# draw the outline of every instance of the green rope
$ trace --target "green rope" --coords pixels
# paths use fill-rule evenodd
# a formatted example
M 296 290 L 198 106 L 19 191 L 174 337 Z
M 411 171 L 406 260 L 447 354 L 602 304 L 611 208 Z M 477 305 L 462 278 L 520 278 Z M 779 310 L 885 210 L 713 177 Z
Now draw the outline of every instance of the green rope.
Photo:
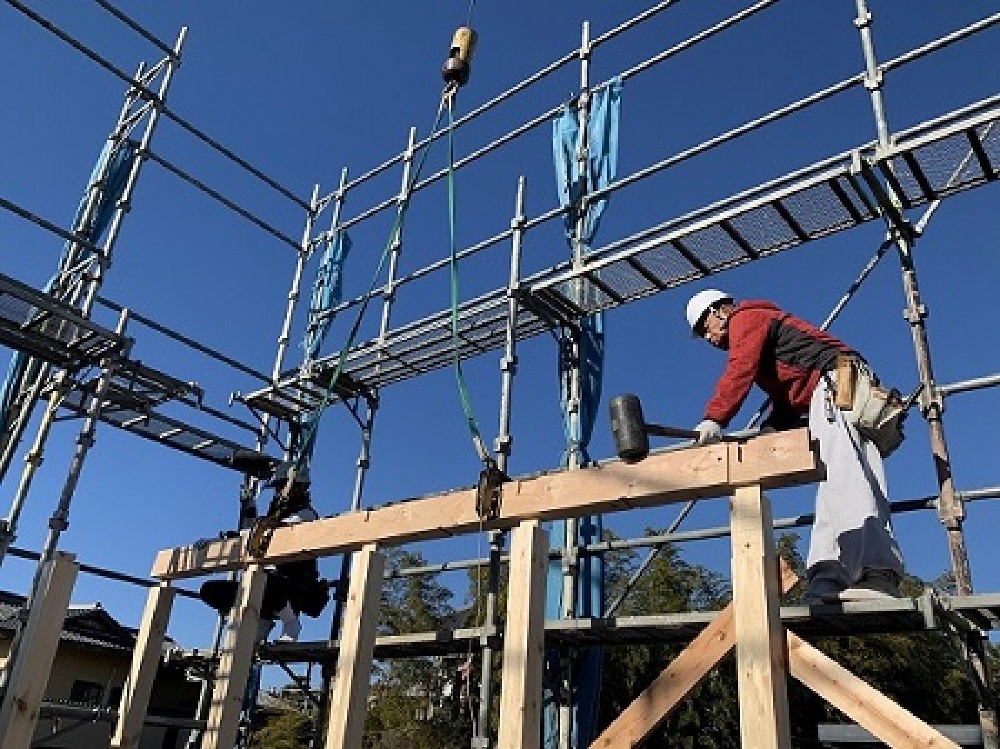
M 368 306 L 392 248 L 400 238 L 413 189 L 418 180 L 429 152 L 430 138 L 427 145 L 423 150 L 413 173 L 402 194 L 393 225 L 370 284 L 348 336 L 338 356 L 336 369 L 319 404 L 313 411 L 317 415 L 312 421 L 305 437 L 300 441 L 300 445 L 309 445 L 313 440 L 319 421 L 319 416 L 329 405 L 333 398 L 335 386 L 344 369 L 347 355 L 355 341 Z M 443 96 L 431 131 L 431 137 L 436 132 L 441 123 L 445 107 L 445 96 Z M 300 468 L 306 453 L 302 451 L 294 457 L 294 467 Z
M 456 206 L 454 170 L 454 129 L 453 96 L 448 96 L 449 127 L 448 132 L 448 211 L 450 254 L 449 259 L 451 282 L 451 320 L 454 368 L 463 412 L 476 450 L 481 461 L 489 466 L 493 460 L 483 441 L 473 410 L 459 355 L 459 337 L 458 318 L 459 296 L 458 271 L 456 247 Z

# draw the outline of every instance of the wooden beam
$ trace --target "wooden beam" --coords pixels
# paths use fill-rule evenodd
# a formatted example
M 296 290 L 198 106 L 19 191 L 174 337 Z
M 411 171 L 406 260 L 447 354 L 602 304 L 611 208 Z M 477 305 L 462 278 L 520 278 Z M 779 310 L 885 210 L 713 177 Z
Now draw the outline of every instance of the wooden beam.
M 730 602 L 691 642 L 671 663 L 590 745 L 591 749 L 630 749 L 639 745 L 680 705 L 684 698 L 702 682 L 717 664 L 733 650 L 735 643 L 734 607 Z M 799 581 L 798 575 L 780 558 L 782 591 L 786 593 Z
M 497 749 L 538 749 L 540 738 L 544 637 L 544 615 L 548 550 L 548 533 L 540 528 L 538 521 L 529 521 L 520 525 L 512 534 L 508 591 L 517 591 L 509 597 L 504 629 L 503 674 L 501 681 L 500 720 Z
M 362 746 L 365 716 L 367 712 L 373 652 L 377 629 L 385 556 L 377 551 L 373 543 L 355 554 L 351 567 L 351 577 L 344 614 L 334 685 L 330 700 L 330 712 L 325 744 L 326 749 L 352 749 Z
M 258 634 L 261 607 L 268 574 L 261 565 L 252 565 L 241 577 L 238 592 L 238 602 L 232 613 L 220 657 L 206 729 L 202 739 L 202 749 L 231 749 L 236 743 L 240 716 Z
M 30 607 L 29 618 L 16 643 L 13 661 L 6 664 L 7 671 L 6 690 L 0 710 L 0 745 L 5 749 L 20 749 L 30 746 L 59 642 L 72 590 L 77 576 L 78 566 L 73 555 L 56 551 L 53 559 L 45 563 Z
M 770 504 L 756 485 L 737 489 L 732 500 L 731 521 L 733 557 L 733 593 L 741 738 L 742 746 L 758 749 L 790 749 L 790 725 L 787 702 L 784 629 L 780 620 L 779 589 Z
M 150 590 L 136 641 L 129 678 L 123 691 L 118 717 L 111 742 L 111 749 L 134 749 L 140 745 L 143 726 L 147 713 L 154 680 L 162 657 L 162 647 L 166 634 L 169 617 L 176 591 L 165 581 Z
M 796 635 L 789 631 L 787 637 L 790 674 L 889 746 L 898 749 L 917 747 L 929 749 L 958 749 L 958 745 Z
M 633 465 L 614 460 L 581 470 L 559 471 L 511 481 L 503 486 L 500 517 L 482 522 L 477 513 L 475 490 L 461 490 L 276 529 L 264 556 L 254 561 L 244 551 L 246 536 L 200 545 L 163 550 L 157 555 L 151 574 L 158 579 L 177 579 L 240 568 L 253 561 L 272 563 L 302 558 L 319 557 L 356 550 L 369 543 L 393 545 L 495 529 L 509 529 L 526 520 L 550 520 L 654 506 L 700 498 L 731 495 L 736 487 L 748 485 L 775 488 L 813 482 L 823 476 L 805 429 L 761 436 L 747 441 L 656 453 Z

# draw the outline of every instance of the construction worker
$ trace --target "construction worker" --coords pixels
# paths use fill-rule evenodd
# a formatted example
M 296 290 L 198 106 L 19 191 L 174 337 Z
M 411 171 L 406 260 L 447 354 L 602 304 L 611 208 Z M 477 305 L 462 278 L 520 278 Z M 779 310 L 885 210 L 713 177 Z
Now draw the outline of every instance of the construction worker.
M 284 606 L 276 612 L 276 618 L 283 624 L 279 641 L 297 641 L 301 628 L 299 616 L 303 612 L 312 617 L 317 617 L 329 601 L 329 583 L 320 577 L 318 564 L 315 557 L 301 560 L 279 563 L 269 575 L 267 588 L 274 588 L 276 596 L 285 601 Z M 266 513 L 285 524 L 292 524 L 317 520 L 318 515 L 311 503 L 309 474 L 307 470 L 301 468 L 297 470 L 279 467 L 271 484 L 276 491 Z
M 770 397 L 771 409 L 761 431 L 781 430 L 807 425 L 828 473 L 817 489 L 815 515 L 807 559 L 808 582 L 803 598 L 807 603 L 898 597 L 903 568 L 902 555 L 893 533 L 882 458 L 875 444 L 865 438 L 834 404 L 837 354 L 850 354 L 863 364 L 863 359 L 838 339 L 768 301 L 736 301 L 731 295 L 713 288 L 697 292 L 687 304 L 686 317 L 692 333 L 727 353 L 727 363 L 706 406 L 703 419 L 696 425 L 699 445 L 720 440 L 722 431 L 741 408 L 754 383 Z
M 300 613 L 317 618 L 329 601 L 329 581 L 320 578 L 318 564 L 315 558 L 283 562 L 267 568 L 268 576 L 260 612 L 261 620 L 257 638 L 263 642 L 268 636 L 278 620 L 282 626 L 278 642 L 297 642 L 301 630 Z M 308 471 L 285 464 L 278 467 L 268 485 L 274 488 L 274 494 L 266 514 L 282 525 L 318 520 L 318 515 L 311 503 Z M 200 598 L 225 616 L 235 604 L 237 585 L 233 580 L 208 580 L 200 587 Z

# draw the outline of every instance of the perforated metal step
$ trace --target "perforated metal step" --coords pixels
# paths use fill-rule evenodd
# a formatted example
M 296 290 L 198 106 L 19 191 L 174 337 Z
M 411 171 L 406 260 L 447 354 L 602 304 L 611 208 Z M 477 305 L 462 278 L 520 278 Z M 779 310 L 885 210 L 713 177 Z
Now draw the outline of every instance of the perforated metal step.
M 892 147 L 884 149 L 869 145 L 665 223 L 623 243 L 612 244 L 589 255 L 583 269 L 575 269 L 567 262 L 530 283 L 530 293 L 555 304 L 579 308 L 585 314 L 618 306 L 867 222 L 893 211 L 892 194 L 904 211 L 996 180 L 1000 164 L 1000 97 L 996 97 L 898 134 Z M 885 184 L 874 184 L 864 176 L 875 171 Z
M 226 467 L 242 471 L 249 462 L 263 469 L 278 462 L 228 439 L 155 411 L 157 406 L 182 398 L 201 395 L 196 385 L 178 380 L 158 371 L 135 362 L 126 362 L 114 373 L 101 406 L 99 420 L 136 435 Z M 75 416 L 85 415 L 96 386 L 96 379 L 70 391 L 61 406 Z M 248 456 L 259 459 L 247 461 Z
M 22 351 L 57 366 L 73 370 L 85 365 L 96 365 L 109 356 L 117 355 L 128 348 L 128 338 L 96 325 L 80 315 L 78 310 L 16 280 L 0 274 L 0 343 L 18 351 Z

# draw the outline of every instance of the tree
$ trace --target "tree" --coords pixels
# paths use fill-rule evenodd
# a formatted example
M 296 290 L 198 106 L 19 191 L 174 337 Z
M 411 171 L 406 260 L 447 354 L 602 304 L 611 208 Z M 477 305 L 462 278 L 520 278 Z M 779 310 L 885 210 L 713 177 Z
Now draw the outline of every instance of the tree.
M 647 570 L 621 605 L 618 616 L 634 616 L 721 608 L 729 599 L 729 588 L 722 576 L 703 567 L 686 563 L 673 543 L 661 547 Z M 695 692 L 649 737 L 648 746 L 690 749 L 720 749 L 739 745 L 734 665 L 729 661 L 710 675 Z M 607 726 L 672 661 L 684 646 L 684 641 L 606 648 L 600 715 L 601 726 Z M 636 556 L 630 551 L 628 556 L 617 560 L 614 574 L 609 578 L 610 597 L 617 597 L 635 566 Z M 646 529 L 647 536 L 662 533 L 657 529 Z
M 376 749 L 448 749 L 468 746 L 471 735 L 471 723 L 467 712 L 460 709 L 452 684 L 458 668 L 458 658 L 421 657 L 377 663 L 366 724 L 365 746 Z M 454 594 L 432 575 L 410 575 L 403 577 L 390 577 L 383 587 L 379 621 L 379 634 L 390 635 L 435 631 L 450 625 L 457 615 L 450 601 Z M 388 550 L 387 568 L 391 571 L 427 564 L 421 554 L 401 549 Z
M 288 710 L 277 714 L 267 719 L 262 727 L 255 731 L 250 741 L 250 749 L 298 749 L 308 746 L 311 733 L 311 725 L 310 718 L 304 713 L 294 710 Z

